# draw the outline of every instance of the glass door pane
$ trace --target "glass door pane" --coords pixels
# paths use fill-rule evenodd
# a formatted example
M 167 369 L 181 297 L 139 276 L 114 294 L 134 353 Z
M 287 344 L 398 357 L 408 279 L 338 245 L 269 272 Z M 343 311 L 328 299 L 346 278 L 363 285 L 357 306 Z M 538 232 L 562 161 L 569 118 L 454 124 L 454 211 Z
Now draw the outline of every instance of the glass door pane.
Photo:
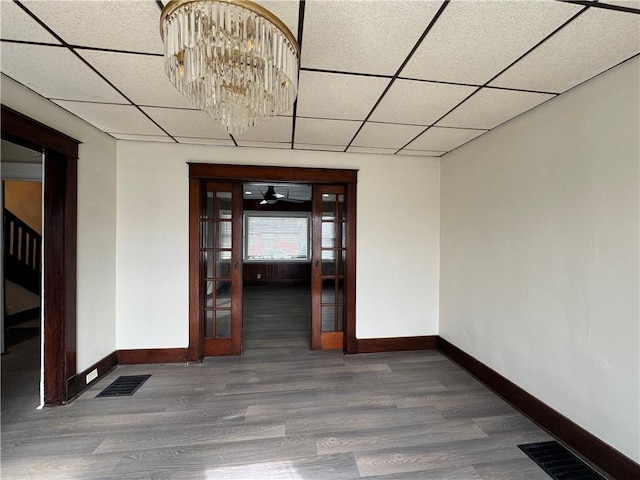
M 216 355 L 239 354 L 241 350 L 241 244 L 242 240 L 241 225 L 242 210 L 241 184 L 208 182 L 205 190 L 204 209 L 201 221 L 202 243 L 201 241 L 202 274 L 201 281 L 204 294 L 201 304 L 204 341 L 204 355 Z
M 346 254 L 346 244 L 343 239 L 345 228 L 344 206 L 345 198 L 344 186 L 317 186 L 314 191 L 314 245 L 313 278 L 314 312 L 312 320 L 312 348 L 329 349 L 343 349 L 344 314 L 345 310 L 343 289 L 344 281 L 344 261 Z

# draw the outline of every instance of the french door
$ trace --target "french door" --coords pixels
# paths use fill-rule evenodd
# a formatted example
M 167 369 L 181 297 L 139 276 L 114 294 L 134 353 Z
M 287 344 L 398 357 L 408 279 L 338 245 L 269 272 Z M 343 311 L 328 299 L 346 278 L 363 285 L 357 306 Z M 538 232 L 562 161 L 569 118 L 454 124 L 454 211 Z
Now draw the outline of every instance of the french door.
M 341 185 L 314 185 L 312 203 L 313 215 L 312 281 L 312 334 L 311 343 L 312 349 L 344 349 L 345 308 L 345 268 L 347 257 L 345 202 L 345 187 Z
M 188 362 L 199 362 L 205 356 L 242 354 L 242 319 L 243 181 L 280 181 L 313 184 L 312 295 L 312 326 L 311 349 L 342 349 L 347 353 L 357 353 L 357 341 L 355 337 L 355 217 L 357 172 L 353 170 L 251 166 L 190 163 L 189 168 L 189 343 L 187 351 Z
M 200 273 L 201 281 L 200 296 L 203 348 L 203 356 L 226 355 L 241 355 L 242 344 L 242 185 L 238 183 L 224 182 L 206 182 L 200 226 L 201 241 L 200 245 Z

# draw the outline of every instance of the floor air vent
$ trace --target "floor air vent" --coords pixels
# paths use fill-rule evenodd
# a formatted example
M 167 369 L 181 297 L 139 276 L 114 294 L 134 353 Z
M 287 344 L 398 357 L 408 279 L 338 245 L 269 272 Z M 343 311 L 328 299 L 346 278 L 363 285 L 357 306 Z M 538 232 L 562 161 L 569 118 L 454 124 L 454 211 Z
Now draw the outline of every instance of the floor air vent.
M 107 397 L 130 396 L 134 394 L 151 375 L 134 375 L 130 376 L 121 376 L 119 377 L 107 387 L 99 393 L 96 397 Z
M 602 476 L 597 473 L 577 457 L 570 452 L 556 441 L 545 442 L 519 445 L 517 446 L 555 480 L 606 480 Z

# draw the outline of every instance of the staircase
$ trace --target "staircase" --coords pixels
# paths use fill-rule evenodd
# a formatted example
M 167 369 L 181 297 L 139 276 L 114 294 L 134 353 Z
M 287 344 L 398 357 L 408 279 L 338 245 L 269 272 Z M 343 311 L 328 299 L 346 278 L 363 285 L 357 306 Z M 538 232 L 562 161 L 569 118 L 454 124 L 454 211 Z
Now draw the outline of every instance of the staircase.
M 35 231 L 6 208 L 3 210 L 4 260 L 4 274 L 6 279 L 13 282 L 40 296 L 41 286 L 41 259 L 42 237 Z

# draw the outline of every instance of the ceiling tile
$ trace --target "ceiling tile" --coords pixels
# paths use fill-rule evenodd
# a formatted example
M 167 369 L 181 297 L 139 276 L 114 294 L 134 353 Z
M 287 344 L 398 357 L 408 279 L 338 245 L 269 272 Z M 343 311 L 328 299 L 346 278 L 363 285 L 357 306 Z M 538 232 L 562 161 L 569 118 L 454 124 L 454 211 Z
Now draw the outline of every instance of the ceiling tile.
M 601 0 L 597 3 L 602 4 L 608 4 L 617 6 L 621 6 L 629 8 L 632 8 L 640 10 L 640 0 Z
M 247 147 L 263 148 L 278 149 L 291 149 L 291 142 L 271 142 L 249 141 L 238 141 L 237 139 L 238 146 Z
M 597 8 L 591 8 L 496 79 L 491 85 L 560 93 L 623 61 L 640 52 L 640 15 Z
M 518 91 L 483 88 L 448 115 L 436 125 L 441 126 L 484 129 L 491 129 L 553 97 L 553 95 Z
M 414 150 L 426 150 L 441 151 L 448 152 L 486 132 L 483 130 L 475 130 L 450 128 L 432 127 L 409 145 L 407 149 Z
M 287 27 L 297 40 L 299 9 L 299 0 L 258 0 L 254 2 L 268 10 L 280 19 Z M 164 4 L 168 3 L 164 0 Z
M 443 155 L 447 152 L 439 151 L 419 150 L 403 149 L 396 153 L 399 155 L 418 156 L 431 157 L 435 158 Z
M 164 71 L 164 63 L 162 57 L 155 56 L 83 50 L 78 53 L 89 62 L 134 103 L 139 105 L 184 108 L 195 108 L 172 84 Z
M 339 145 L 344 149 L 353 137 L 362 123 L 361 121 L 351 121 L 301 118 L 296 119 L 295 143 Z
M 350 146 L 347 151 L 349 153 L 353 153 L 376 154 L 380 154 L 393 155 L 398 150 L 395 148 L 384 148 L 362 147 L 358 147 Z
M 9 40 L 17 40 L 47 43 L 59 44 L 61 43 L 34 20 L 21 8 L 16 3 L 8 1 L 0 1 L 0 28 L 2 39 Z
M 367 122 L 363 127 L 353 142 L 351 146 L 366 147 L 374 147 L 394 149 L 399 149 L 425 129 L 422 126 L 391 124 Z
M 427 82 L 422 81 L 396 80 L 371 116 L 371 120 L 385 122 L 412 124 L 425 126 L 432 124 L 476 90 L 476 87 Z
M 180 143 L 200 145 L 228 146 L 236 146 L 230 138 L 224 139 L 210 139 L 204 138 L 182 137 L 174 137 Z
M 92 70 L 66 48 L 49 46 L 18 44 L 2 42 L 2 72 L 15 80 L 47 98 L 98 102 L 127 103 L 126 99 L 119 94 Z
M 440 1 L 376 1 L 306 0 L 302 62 L 303 67 L 351 72 L 394 75 L 425 29 L 441 5 Z
M 345 146 L 335 145 L 323 145 L 311 144 L 297 143 L 293 145 L 295 150 L 301 150 L 324 151 L 328 151 L 341 152 L 345 150 Z
M 277 143 L 284 142 L 289 142 L 289 148 L 291 147 L 292 123 L 292 117 L 275 117 L 267 121 L 256 127 L 250 128 L 246 133 L 239 135 L 233 135 L 239 145 L 246 145 L 246 142 L 273 142 Z
M 150 142 L 175 143 L 174 140 L 166 135 L 144 135 L 132 134 L 114 133 L 110 135 L 119 140 L 126 140 L 137 141 Z
M 83 119 L 97 128 L 108 133 L 132 134 L 141 135 L 163 135 L 162 130 L 150 120 L 135 107 L 131 105 L 101 104 L 78 102 L 62 101 L 54 100 L 55 103 Z
M 153 0 L 123 1 L 107 1 L 103 0 L 81 1 L 76 0 L 56 1 L 25 1 L 26 6 L 65 41 L 69 44 L 147 53 L 162 53 L 163 49 L 159 26 L 160 10 L 157 3 Z
M 297 110 L 297 114 L 305 117 L 328 118 L 350 120 L 363 120 L 367 116 L 390 81 L 388 78 L 301 71 Z
M 226 139 L 230 138 L 220 123 L 215 120 L 203 111 L 199 110 L 176 109 L 168 108 L 142 107 L 142 109 L 173 137 L 190 137 L 203 138 Z
M 581 6 L 551 1 L 531 1 L 527 2 L 499 1 L 465 1 L 450 3 L 401 73 L 405 77 L 480 85 L 485 83 L 532 47 L 582 8 Z

